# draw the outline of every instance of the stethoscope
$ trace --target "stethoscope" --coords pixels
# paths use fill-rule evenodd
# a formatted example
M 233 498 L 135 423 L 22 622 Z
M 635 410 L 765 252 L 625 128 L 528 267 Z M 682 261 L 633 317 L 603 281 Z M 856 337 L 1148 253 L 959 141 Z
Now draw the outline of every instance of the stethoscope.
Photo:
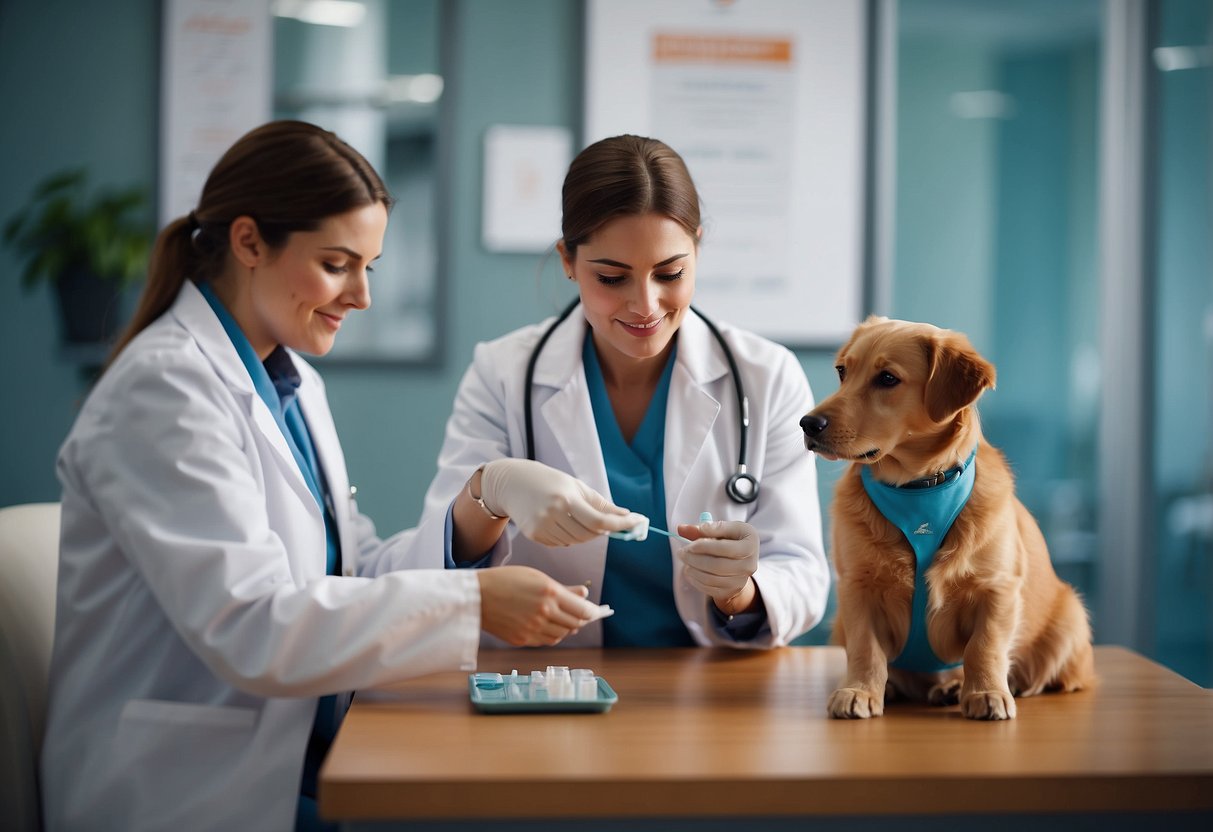
M 745 394 L 741 377 L 733 354 L 718 328 L 701 312 L 692 305 L 691 309 L 705 323 L 720 346 L 729 365 L 735 389 L 739 412 L 739 453 L 736 471 L 725 483 L 724 489 L 729 498 L 737 503 L 746 504 L 756 501 L 759 491 L 759 481 L 748 472 L 746 462 L 747 439 L 749 423 L 748 399 Z M 531 393 L 535 367 L 540 353 L 552 334 L 570 315 L 580 303 L 580 299 L 575 299 L 543 333 L 530 355 L 526 368 L 524 410 L 527 458 L 535 460 Z

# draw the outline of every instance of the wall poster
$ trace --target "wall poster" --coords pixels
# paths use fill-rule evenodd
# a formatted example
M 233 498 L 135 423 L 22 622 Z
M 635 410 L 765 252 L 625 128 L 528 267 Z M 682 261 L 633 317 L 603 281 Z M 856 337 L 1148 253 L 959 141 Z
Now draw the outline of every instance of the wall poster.
M 683 156 L 700 192 L 705 223 L 697 277 L 696 304 L 707 313 L 794 347 L 831 347 L 843 342 L 860 317 L 863 303 L 867 53 L 867 3 L 858 0 L 588 0 L 585 143 L 624 132 L 660 138 Z
M 224 151 L 249 130 L 271 118 L 272 42 L 270 0 L 164 0 L 163 15 L 161 97 L 161 139 L 159 217 L 161 227 L 195 208 L 206 177 Z

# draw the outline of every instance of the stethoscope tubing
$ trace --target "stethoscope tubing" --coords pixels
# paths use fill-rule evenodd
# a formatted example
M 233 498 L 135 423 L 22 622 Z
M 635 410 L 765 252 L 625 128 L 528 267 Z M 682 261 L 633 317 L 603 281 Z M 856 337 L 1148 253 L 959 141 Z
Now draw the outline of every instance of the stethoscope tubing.
M 759 487 L 757 479 L 748 473 L 746 463 L 749 422 L 749 409 L 740 372 L 734 356 L 722 334 L 714 323 L 696 307 L 690 306 L 691 310 L 703 321 L 720 346 L 729 366 L 736 394 L 739 422 L 739 451 L 736 471 L 725 484 L 725 489 L 730 499 L 742 504 L 752 502 L 757 498 Z M 553 333 L 572 313 L 580 304 L 580 298 L 575 298 L 544 332 L 530 354 L 526 367 L 524 387 L 524 418 L 527 459 L 535 461 L 535 450 L 532 399 L 533 376 L 539 355 Z

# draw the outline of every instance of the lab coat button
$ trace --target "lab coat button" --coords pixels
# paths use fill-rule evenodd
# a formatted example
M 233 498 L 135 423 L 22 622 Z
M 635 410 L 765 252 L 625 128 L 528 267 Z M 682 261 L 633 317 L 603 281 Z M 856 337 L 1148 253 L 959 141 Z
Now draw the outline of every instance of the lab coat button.
M 356 486 L 350 484 L 349 491 L 349 495 L 351 498 L 356 496 L 358 490 Z

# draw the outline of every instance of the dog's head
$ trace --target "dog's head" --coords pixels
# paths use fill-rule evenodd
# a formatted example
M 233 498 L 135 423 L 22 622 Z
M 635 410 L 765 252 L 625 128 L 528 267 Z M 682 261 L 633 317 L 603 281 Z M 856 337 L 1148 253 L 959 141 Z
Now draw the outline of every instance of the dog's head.
M 928 325 L 873 316 L 859 326 L 837 355 L 836 365 L 841 387 L 800 420 L 807 449 L 827 458 L 872 463 L 891 455 L 901 454 L 902 467 L 914 473 L 915 457 L 937 457 L 961 416 L 987 388 L 995 387 L 995 368 L 978 354 L 965 335 Z

